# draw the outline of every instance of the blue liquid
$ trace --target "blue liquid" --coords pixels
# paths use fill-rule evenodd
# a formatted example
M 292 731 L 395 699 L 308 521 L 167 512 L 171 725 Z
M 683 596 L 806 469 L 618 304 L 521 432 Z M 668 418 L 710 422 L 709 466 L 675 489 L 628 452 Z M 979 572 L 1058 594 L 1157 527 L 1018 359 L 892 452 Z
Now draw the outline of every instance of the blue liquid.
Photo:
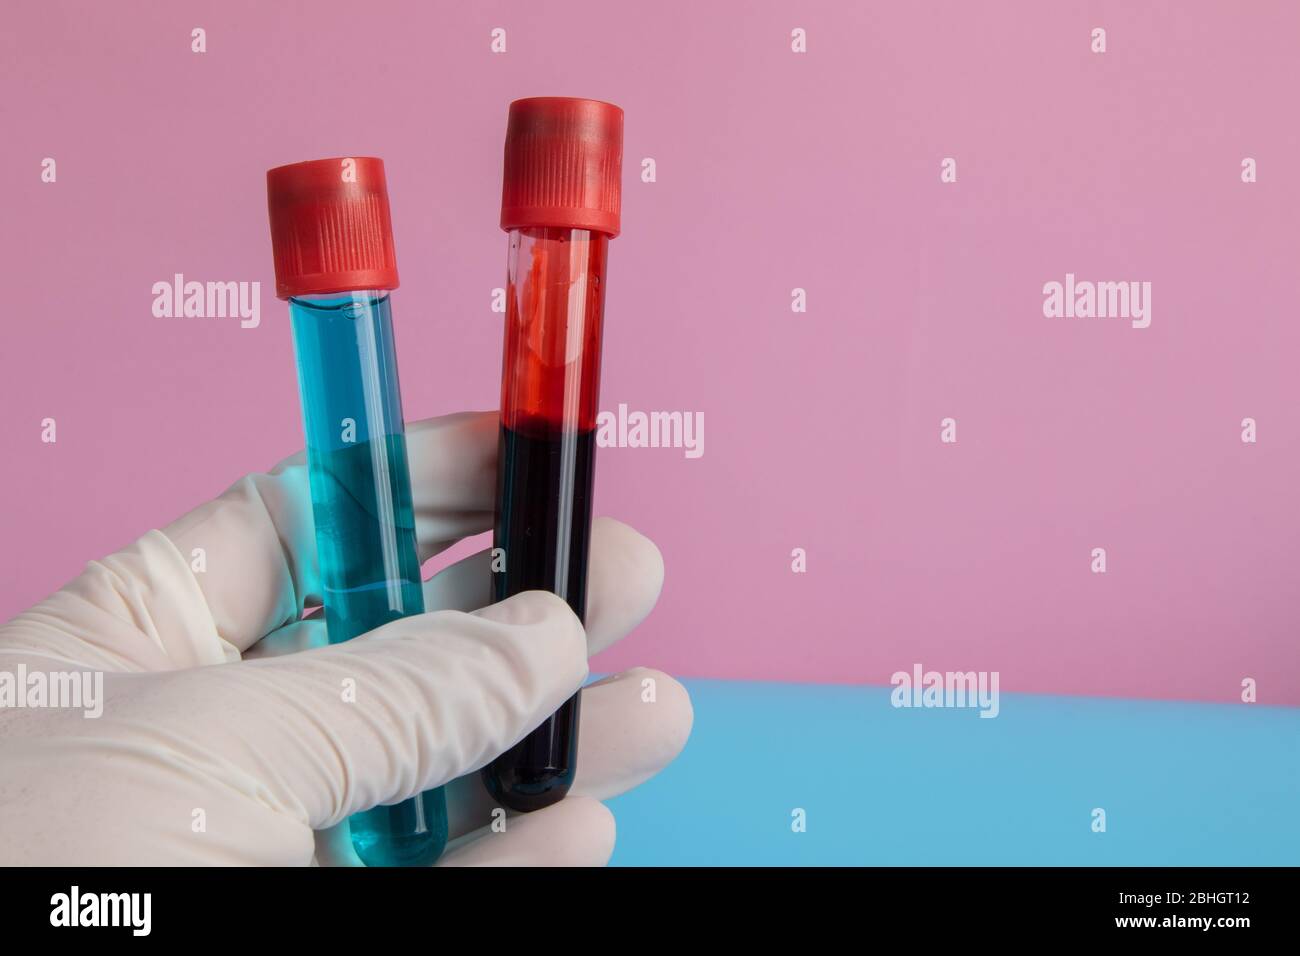
M 329 642 L 338 643 L 424 609 L 388 293 L 356 292 L 289 299 L 305 427 L 310 488 Z M 445 797 L 441 787 L 393 806 L 379 806 L 350 817 L 351 842 L 364 863 L 371 866 L 427 866 L 439 857 L 448 838 Z

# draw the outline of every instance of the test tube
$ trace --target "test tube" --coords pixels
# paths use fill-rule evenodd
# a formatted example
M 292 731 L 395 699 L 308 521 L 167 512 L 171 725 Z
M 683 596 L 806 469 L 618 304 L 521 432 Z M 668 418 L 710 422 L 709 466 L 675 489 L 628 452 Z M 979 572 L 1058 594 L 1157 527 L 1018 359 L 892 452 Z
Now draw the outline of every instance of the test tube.
M 390 293 L 398 284 L 384 166 L 379 158 L 351 157 L 304 162 L 272 169 L 267 172 L 268 200 L 278 297 L 288 300 L 304 422 L 309 481 L 328 640 L 337 644 L 424 608 L 390 309 Z M 448 839 L 444 792 L 437 788 L 394 805 L 380 806 L 353 815 L 349 820 L 352 844 L 363 862 L 371 866 L 418 866 L 434 862 Z
M 549 590 L 566 600 L 579 619 L 585 618 L 607 243 L 619 233 L 623 111 L 610 104 L 591 100 L 547 97 L 518 100 L 510 105 L 506 142 L 501 227 L 510 234 L 494 544 L 493 589 L 496 601 L 526 590 Z M 580 704 L 580 691 L 530 734 L 483 769 L 483 780 L 495 800 L 516 811 L 534 811 L 559 801 L 571 787 L 576 770 Z

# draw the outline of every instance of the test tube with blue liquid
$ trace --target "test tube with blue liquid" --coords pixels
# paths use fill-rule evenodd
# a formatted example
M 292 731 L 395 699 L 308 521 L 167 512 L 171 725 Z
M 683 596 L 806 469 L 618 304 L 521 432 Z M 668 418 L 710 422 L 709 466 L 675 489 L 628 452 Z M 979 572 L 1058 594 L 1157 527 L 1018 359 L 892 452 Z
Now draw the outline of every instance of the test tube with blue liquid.
M 304 423 L 309 482 L 329 643 L 339 643 L 424 609 L 389 297 L 398 284 L 384 164 L 378 158 L 350 157 L 297 163 L 268 170 L 268 200 L 278 295 L 289 303 Z M 448 835 L 444 792 L 440 787 L 399 803 L 355 813 L 349 820 L 352 843 L 360 859 L 369 866 L 415 866 L 431 864 L 442 852 Z

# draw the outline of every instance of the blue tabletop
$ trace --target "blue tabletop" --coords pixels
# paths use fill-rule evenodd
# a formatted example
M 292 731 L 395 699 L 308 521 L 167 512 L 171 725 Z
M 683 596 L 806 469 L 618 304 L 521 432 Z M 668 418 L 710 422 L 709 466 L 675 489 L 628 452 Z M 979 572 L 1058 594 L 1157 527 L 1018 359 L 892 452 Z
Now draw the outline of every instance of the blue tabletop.
M 1002 694 L 997 718 L 982 718 L 972 709 L 895 709 L 888 688 L 687 680 L 695 708 L 695 727 L 685 751 L 661 776 L 608 803 L 619 821 L 614 865 L 1300 865 L 1300 708 Z M 1098 807 L 1105 812 L 1105 832 L 1094 831 Z M 798 809 L 804 812 L 806 831 L 794 832 Z

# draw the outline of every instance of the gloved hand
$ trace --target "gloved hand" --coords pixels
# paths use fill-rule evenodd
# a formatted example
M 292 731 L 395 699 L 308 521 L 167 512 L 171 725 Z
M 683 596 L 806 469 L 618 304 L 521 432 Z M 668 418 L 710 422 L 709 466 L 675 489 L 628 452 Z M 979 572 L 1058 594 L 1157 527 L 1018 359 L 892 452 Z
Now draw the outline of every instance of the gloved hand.
M 683 747 L 693 718 L 685 689 L 665 675 L 640 669 L 597 683 L 584 692 L 578 778 L 563 802 L 492 828 L 493 806 L 475 771 L 524 736 L 578 689 L 587 675 L 587 657 L 631 631 L 652 609 L 662 584 L 662 560 L 653 543 L 619 522 L 599 518 L 593 525 L 586 632 L 562 599 L 532 591 L 491 606 L 488 553 L 464 559 L 424 584 L 428 613 L 396 621 L 345 644 L 325 647 L 324 621 L 300 616 L 320 599 L 306 470 L 301 454 L 265 475 L 248 476 L 210 503 L 87 569 L 65 588 L 0 628 L 0 676 L 42 673 L 52 689 L 69 674 L 102 674 L 102 715 L 94 719 L 75 709 L 0 707 L 0 864 L 301 864 L 356 861 L 348 842 L 323 834 L 355 812 L 447 783 L 451 843 L 440 864 L 603 864 L 613 850 L 614 819 L 599 801 L 631 788 L 661 770 Z M 491 526 L 498 417 L 490 413 L 455 415 L 410 426 L 408 444 L 421 560 Z M 656 682 L 653 703 L 642 700 L 645 679 Z

